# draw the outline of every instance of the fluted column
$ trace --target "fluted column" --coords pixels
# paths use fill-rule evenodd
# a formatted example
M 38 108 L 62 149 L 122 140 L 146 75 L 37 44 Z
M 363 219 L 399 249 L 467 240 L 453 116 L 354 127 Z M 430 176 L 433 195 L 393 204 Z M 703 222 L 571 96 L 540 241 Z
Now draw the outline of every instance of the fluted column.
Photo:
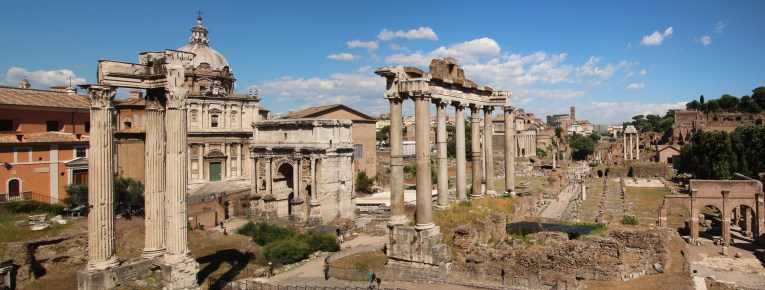
M 639 133 L 637 134 L 635 134 L 635 150 L 636 158 L 634 159 L 638 160 L 640 159 L 639 154 Z
M 238 146 L 237 155 L 238 166 L 237 164 L 237 176 L 241 177 L 245 176 L 244 173 L 244 157 L 243 144 L 239 142 Z
M 436 137 L 437 149 L 437 178 L 438 176 L 437 185 L 438 192 L 437 205 L 443 207 L 447 206 L 449 202 L 448 181 L 447 147 L 446 141 L 447 137 L 446 126 L 446 114 L 445 110 L 447 104 L 439 100 L 436 102 L 437 114 L 437 133 Z
M 196 275 L 198 271 L 198 265 L 188 249 L 188 234 L 187 195 L 187 181 L 184 175 L 187 167 L 187 145 L 186 104 L 187 90 L 184 86 L 185 77 L 184 72 L 185 66 L 193 55 L 189 53 L 169 52 L 165 60 L 166 80 L 166 94 L 167 100 L 165 120 L 166 126 L 166 184 L 165 199 L 167 223 L 167 234 L 165 263 L 171 267 L 171 274 L 164 276 L 170 280 L 164 281 L 167 288 L 178 289 L 196 287 Z
M 416 222 L 415 229 L 420 230 L 430 229 L 434 227 L 432 212 L 432 186 L 430 162 L 430 125 L 429 102 L 429 96 L 414 96 L 415 108 L 415 138 L 416 142 L 415 146 L 416 160 Z
M 92 85 L 87 87 L 91 103 L 90 113 L 91 127 L 89 145 L 90 149 L 89 160 L 88 198 L 91 209 L 88 215 L 88 262 L 86 270 L 91 271 L 99 271 L 116 267 L 119 263 L 115 253 L 114 202 L 113 180 L 114 176 L 113 157 L 113 149 L 114 145 L 113 136 L 114 131 L 113 122 L 114 109 L 112 101 L 117 92 L 113 87 Z
M 479 197 L 483 195 L 481 188 L 481 154 L 479 113 L 480 108 L 475 105 L 471 105 L 471 135 L 472 143 L 471 141 L 472 149 L 472 184 L 471 197 Z
M 204 173 L 204 150 L 206 146 L 206 143 L 202 143 L 198 146 L 200 147 L 198 151 L 198 180 L 200 180 L 205 181 L 206 179 Z M 164 123 L 163 121 L 163 125 L 164 127 Z M 163 117 L 164 119 L 164 114 Z
M 624 158 L 623 158 L 625 161 L 628 160 L 627 149 L 627 134 L 625 129 L 623 132 L 623 150 Z
M 505 193 L 514 193 L 514 180 L 515 182 L 514 174 L 515 166 L 514 162 L 515 152 L 513 138 L 514 140 L 514 129 L 512 126 L 513 114 L 514 108 L 511 106 L 504 106 L 504 120 L 505 134 L 504 139 L 505 143 L 504 147 L 505 165 Z
M 231 175 L 232 154 L 231 153 L 231 144 L 225 142 L 224 147 L 224 154 L 226 155 L 224 172 L 223 176 L 223 180 L 224 180 L 228 179 Z
M 391 148 L 390 155 L 391 177 L 390 184 L 391 198 L 390 202 L 391 212 L 391 216 L 388 226 L 404 225 L 408 223 L 404 208 L 403 159 L 403 139 L 402 133 L 403 121 L 402 108 L 403 98 L 389 98 L 390 104 L 390 140 Z
M 267 156 L 269 157 L 266 157 L 266 172 L 265 176 L 266 180 L 266 187 L 265 192 L 266 190 L 266 195 L 273 195 L 272 186 L 272 173 L 273 159 L 271 156 Z
M 460 104 L 455 104 L 456 139 L 455 141 L 456 149 L 456 200 L 463 200 L 467 199 L 466 190 L 466 150 L 465 129 L 464 106 Z
M 491 195 L 495 195 L 496 193 L 494 185 L 494 177 L 493 140 L 493 131 L 492 116 L 493 106 L 486 106 L 484 109 L 484 142 L 485 162 L 486 194 Z
M 634 159 L 633 146 L 633 136 L 634 135 L 630 134 L 629 141 L 629 158 L 630 160 Z
M 251 164 L 252 164 L 250 171 L 251 169 L 251 188 L 250 193 L 255 196 L 257 197 L 261 196 L 259 194 L 258 178 L 259 180 L 258 169 L 259 159 L 258 157 L 254 157 L 253 156 Z
M 146 101 L 147 121 L 145 143 L 145 244 L 142 257 L 151 259 L 162 256 L 165 251 L 166 226 L 164 197 L 165 193 L 165 121 L 164 98 L 160 93 L 155 91 L 147 94 Z

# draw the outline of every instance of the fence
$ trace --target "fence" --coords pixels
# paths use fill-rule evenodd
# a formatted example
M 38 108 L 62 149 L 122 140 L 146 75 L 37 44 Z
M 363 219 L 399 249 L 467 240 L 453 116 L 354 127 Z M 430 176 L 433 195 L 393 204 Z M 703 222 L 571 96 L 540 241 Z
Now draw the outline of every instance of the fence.
M 252 277 L 263 277 L 265 272 L 263 269 L 244 268 L 244 269 L 235 272 L 231 272 L 217 275 L 211 276 L 207 278 L 208 289 L 264 289 L 262 288 L 230 288 L 231 283 L 237 283 L 234 279 L 240 279 Z
M 8 193 L 0 194 L 0 202 L 6 202 L 27 201 L 32 200 L 46 203 L 55 204 L 60 203 L 60 200 L 57 198 L 55 198 L 45 195 L 34 193 L 30 191 L 20 192 L 22 193 L 12 194 Z
M 255 281 L 234 281 L 227 284 L 220 288 L 216 288 L 214 289 L 229 290 L 366 290 L 369 289 L 365 287 L 341 286 L 298 286 L 272 285 L 267 283 Z M 395 290 L 403 290 L 399 288 L 395 289 L 391 288 L 380 288 L 378 289 Z

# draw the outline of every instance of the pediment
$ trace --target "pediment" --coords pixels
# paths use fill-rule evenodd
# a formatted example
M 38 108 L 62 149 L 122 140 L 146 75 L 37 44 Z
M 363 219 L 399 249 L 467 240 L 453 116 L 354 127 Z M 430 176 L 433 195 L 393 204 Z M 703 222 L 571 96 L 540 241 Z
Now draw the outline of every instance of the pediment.
M 222 152 L 216 149 L 212 150 L 205 155 L 204 158 L 208 159 L 221 158 L 226 158 L 227 156 Z
M 83 157 L 81 157 L 65 163 L 65 166 L 69 168 L 70 167 L 87 167 L 89 163 L 87 158 Z

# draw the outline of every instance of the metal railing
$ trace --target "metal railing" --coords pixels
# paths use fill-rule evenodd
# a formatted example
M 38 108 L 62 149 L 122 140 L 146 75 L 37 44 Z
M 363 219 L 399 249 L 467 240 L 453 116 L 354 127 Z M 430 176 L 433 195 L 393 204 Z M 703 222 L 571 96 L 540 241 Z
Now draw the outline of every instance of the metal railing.
M 26 191 L 19 193 L 14 194 L 8 193 L 0 193 L 0 202 L 8 202 L 27 201 L 32 200 L 46 203 L 55 204 L 60 203 L 60 200 L 58 198 L 54 198 L 46 195 L 35 193 L 31 191 Z

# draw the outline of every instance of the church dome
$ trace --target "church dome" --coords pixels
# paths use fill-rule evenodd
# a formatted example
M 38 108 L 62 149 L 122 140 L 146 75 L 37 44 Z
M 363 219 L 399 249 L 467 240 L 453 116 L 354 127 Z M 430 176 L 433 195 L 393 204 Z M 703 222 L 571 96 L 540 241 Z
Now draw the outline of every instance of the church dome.
M 229 66 L 227 61 L 224 56 L 209 46 L 208 32 L 207 28 L 202 26 L 202 18 L 201 15 L 197 17 L 198 22 L 197 26 L 191 27 L 192 35 L 189 40 L 189 44 L 178 49 L 181 51 L 195 53 L 195 57 L 191 60 L 191 65 L 195 68 L 202 63 L 207 63 L 213 68 L 211 69 L 220 71 Z

